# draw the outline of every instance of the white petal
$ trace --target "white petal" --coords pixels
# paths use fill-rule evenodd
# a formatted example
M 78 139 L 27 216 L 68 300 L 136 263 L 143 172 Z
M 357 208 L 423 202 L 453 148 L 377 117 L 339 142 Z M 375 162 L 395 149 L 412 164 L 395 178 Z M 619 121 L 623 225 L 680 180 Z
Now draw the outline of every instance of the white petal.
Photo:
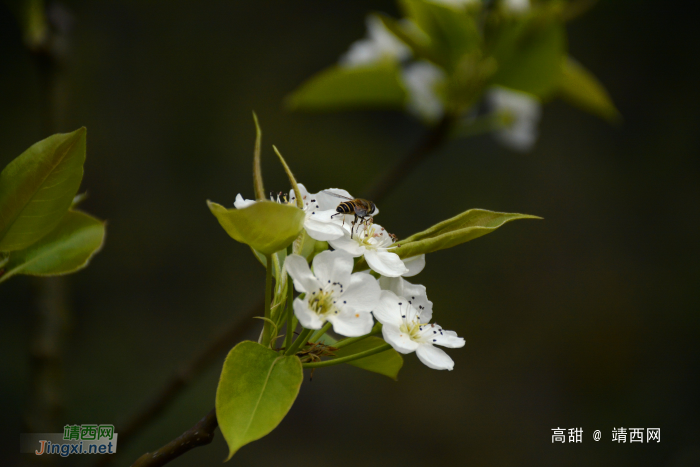
M 311 310 L 308 306 L 308 299 L 302 300 L 300 298 L 296 298 L 293 303 L 294 312 L 300 323 L 304 328 L 317 330 L 322 328 L 326 320 L 321 319 L 319 315 Z
M 366 250 L 364 254 L 365 259 L 370 268 L 382 275 L 390 277 L 396 277 L 401 275 L 408 271 L 397 254 L 385 251 L 370 250 Z
M 399 326 L 402 322 L 402 314 L 398 303 L 403 301 L 392 292 L 384 290 L 380 294 L 379 299 L 373 308 L 372 311 L 377 320 L 384 325 L 394 325 Z
M 240 193 L 235 197 L 234 206 L 237 209 L 241 209 L 249 206 L 256 203 L 256 201 L 255 200 L 251 200 L 243 199 L 243 198 Z
M 437 348 L 430 344 L 422 344 L 417 348 L 416 353 L 421 362 L 422 362 L 427 366 L 433 369 L 442 370 L 446 369 L 448 370 L 452 370 L 454 366 L 453 360 L 441 349 Z
M 457 336 L 457 333 L 453 331 L 447 331 L 443 330 L 442 333 L 435 334 L 435 340 L 434 345 L 440 345 L 444 347 L 451 348 L 459 348 L 464 347 L 465 343 L 465 339 Z
M 299 183 L 297 185 L 298 187 L 303 201 L 304 197 L 309 198 L 309 193 L 305 186 L 303 184 Z M 296 195 L 293 189 L 290 190 L 289 199 L 291 204 L 296 205 Z
M 345 236 L 335 239 L 328 240 L 329 244 L 335 249 L 339 250 L 343 250 L 349 253 L 354 257 L 358 257 L 363 255 L 365 251 L 365 247 L 359 245 L 357 241 L 350 239 L 348 235 L 343 235 Z
M 414 341 L 404 332 L 400 331 L 399 326 L 392 324 L 384 324 L 382 328 L 382 332 L 384 340 L 391 345 L 396 350 L 401 353 L 407 354 L 417 350 L 420 345 Z
M 387 290 L 391 291 L 399 297 L 403 297 L 417 310 L 420 315 L 420 320 L 423 324 L 429 322 L 432 316 L 433 303 L 427 299 L 427 294 L 425 286 L 417 284 L 412 284 L 405 280 L 401 277 L 393 278 L 382 276 L 379 280 L 380 286 L 382 290 Z
M 312 273 L 305 259 L 299 255 L 293 254 L 286 258 L 285 263 L 285 269 L 293 279 L 295 288 L 298 292 L 303 293 L 312 291 L 320 288 L 320 284 L 316 277 Z
M 416 275 L 424 269 L 425 265 L 425 254 L 409 258 L 403 260 L 405 266 L 407 267 L 408 271 L 407 273 L 403 274 L 403 277 L 411 277 Z
M 325 251 L 315 256 L 313 260 L 313 266 L 314 274 L 324 288 L 333 282 L 339 282 L 342 286 L 346 287 L 351 284 L 351 275 L 354 264 L 353 257 L 345 251 L 339 250 L 334 251 Z
M 328 320 L 333 324 L 333 328 L 336 333 L 349 337 L 355 337 L 367 334 L 371 331 L 374 323 L 371 313 L 357 311 L 348 306 L 344 308 L 337 314 L 328 315 Z
M 314 220 L 305 220 L 304 227 L 309 236 L 315 240 L 322 241 L 327 241 L 336 239 L 342 237 L 344 234 L 341 227 L 331 224 L 312 221 Z
M 355 310 L 370 312 L 376 305 L 380 297 L 380 290 L 379 285 L 376 279 L 368 273 L 353 273 L 349 285 L 345 283 L 346 287 L 340 299 Z

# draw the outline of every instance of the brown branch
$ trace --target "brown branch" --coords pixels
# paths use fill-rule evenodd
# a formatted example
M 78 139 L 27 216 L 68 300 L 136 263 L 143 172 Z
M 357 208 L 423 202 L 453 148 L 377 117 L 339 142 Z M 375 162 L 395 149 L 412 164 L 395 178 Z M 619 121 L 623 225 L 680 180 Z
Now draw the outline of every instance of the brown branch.
M 172 375 L 167 383 L 152 397 L 151 402 L 147 404 L 126 423 L 117 430 L 119 435 L 119 448 L 123 451 L 126 444 L 139 432 L 162 413 L 176 398 L 186 386 L 221 355 L 231 349 L 256 322 L 252 318 L 263 313 L 263 305 L 261 301 L 250 311 L 242 321 L 238 320 L 226 328 L 216 337 L 210 345 L 193 358 L 185 363 Z M 110 464 L 115 456 L 101 456 L 93 466 L 98 467 Z
M 245 331 L 254 323 L 252 319 L 248 319 L 243 323 L 243 330 L 238 323 L 224 331 L 216 341 L 182 368 L 159 393 L 148 406 L 133 418 L 126 428 L 119 430 L 119 446 L 123 451 L 124 441 L 131 438 L 165 409 L 190 381 L 212 362 L 219 354 L 229 350 L 238 340 Z M 370 199 L 376 202 L 381 202 L 388 193 L 402 182 L 405 177 L 426 159 L 428 155 L 445 142 L 449 135 L 454 119 L 446 115 L 439 123 L 430 130 L 414 149 L 405 156 L 368 191 Z M 163 465 L 188 450 L 200 445 L 208 444 L 211 440 L 204 443 L 190 445 L 185 449 L 177 452 L 171 446 L 192 430 L 190 430 L 174 441 L 155 452 L 167 451 L 175 454 L 171 455 L 162 463 L 155 463 L 143 464 L 139 463 L 149 455 L 142 456 L 133 466 L 140 466 Z M 247 318 L 263 314 L 263 306 L 261 302 Z M 102 458 L 94 466 L 98 467 L 110 462 L 111 456 Z M 211 413 L 207 417 L 216 416 Z
M 215 409 L 212 409 L 207 415 L 191 428 L 175 439 L 156 451 L 147 453 L 138 458 L 132 465 L 132 467 L 159 467 L 164 465 L 194 448 L 210 444 L 214 437 L 214 433 L 218 425 Z

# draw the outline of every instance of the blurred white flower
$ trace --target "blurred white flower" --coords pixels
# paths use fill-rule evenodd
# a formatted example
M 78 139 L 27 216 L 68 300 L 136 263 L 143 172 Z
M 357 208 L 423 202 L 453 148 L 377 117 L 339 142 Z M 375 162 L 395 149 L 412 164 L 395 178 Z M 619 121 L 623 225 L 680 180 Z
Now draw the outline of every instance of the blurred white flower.
M 389 60 L 400 61 L 411 56 L 411 50 L 385 27 L 380 19 L 374 15 L 370 15 L 366 18 L 367 34 L 367 38 L 362 39 L 351 44 L 350 49 L 340 57 L 339 62 L 341 66 L 350 67 L 355 67 L 373 64 L 385 60 Z
M 538 137 L 538 124 L 541 117 L 541 105 L 538 99 L 530 94 L 501 87 L 493 87 L 486 93 L 486 100 L 492 111 L 501 117 L 503 126 L 494 131 L 494 136 L 500 143 L 517 151 L 525 152 L 531 149 Z
M 524 13 L 530 10 L 530 0 L 502 0 L 501 3 L 505 10 L 512 13 Z
M 400 353 L 407 354 L 415 351 L 419 359 L 427 366 L 434 369 L 443 369 L 452 370 L 455 362 L 442 350 L 434 346 L 436 345 L 451 348 L 459 348 L 465 346 L 465 341 L 454 332 L 444 330 L 438 325 L 429 323 L 432 316 L 432 310 L 423 309 L 421 305 L 415 306 L 404 297 L 399 297 L 393 292 L 385 290 L 381 292 L 379 303 L 374 306 L 373 311 L 374 317 L 383 325 L 382 330 L 384 340 Z
M 482 0 L 429 0 L 431 3 L 440 4 L 451 7 L 460 8 L 469 5 L 473 5 L 480 4 Z
M 285 262 L 286 270 L 292 278 L 297 291 L 305 294 L 304 299 L 296 298 L 293 303 L 294 312 L 302 326 L 308 329 L 321 329 L 326 322 L 331 322 L 336 333 L 350 337 L 365 335 L 370 332 L 373 326 L 371 311 L 380 297 L 380 290 L 377 280 L 368 273 L 352 273 L 354 262 L 352 256 L 343 251 L 324 251 L 313 258 L 313 273 L 304 258 L 298 255 L 289 255 Z
M 418 61 L 407 65 L 402 71 L 402 78 L 408 92 L 407 110 L 414 115 L 428 122 L 433 122 L 441 118 L 444 112 L 444 106 L 442 101 L 439 96 L 438 90 L 445 80 L 445 74 L 443 70 L 432 64 L 426 61 Z

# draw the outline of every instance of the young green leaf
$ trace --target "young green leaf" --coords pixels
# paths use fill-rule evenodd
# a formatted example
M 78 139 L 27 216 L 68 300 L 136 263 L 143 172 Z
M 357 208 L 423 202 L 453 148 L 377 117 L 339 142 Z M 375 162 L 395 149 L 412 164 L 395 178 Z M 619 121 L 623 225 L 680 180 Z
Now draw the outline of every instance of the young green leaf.
M 513 213 L 502 213 L 476 209 L 471 209 L 457 216 L 439 223 L 422 232 L 413 235 L 399 242 L 400 246 L 391 250 L 403 258 L 408 258 L 452 247 L 490 233 L 508 222 L 519 219 L 541 219 L 536 216 Z
M 59 275 L 74 272 L 85 267 L 91 258 L 102 246 L 105 234 L 105 223 L 82 212 L 76 211 L 68 211 L 60 221 L 57 227 L 48 234 L 25 249 L 11 252 L 5 268 L 5 272 L 0 278 L 0 282 L 4 281 L 17 274 L 44 276 Z
M 548 97 L 554 89 L 559 79 L 561 64 L 566 52 L 566 31 L 560 18 L 545 9 L 534 15 L 513 23 L 506 23 L 497 31 L 492 52 L 498 67 L 490 83 L 522 91 L 541 97 Z
M 441 5 L 436 2 L 430 2 L 422 0 L 403 0 L 401 4 L 406 14 L 420 29 L 426 33 L 430 40 L 430 52 L 424 58 L 435 61 L 449 70 L 453 69 L 464 55 L 474 53 L 480 46 L 481 39 L 476 23 L 476 18 L 471 14 Z M 421 48 L 411 48 L 420 55 Z
M 53 135 L 33 145 L 8 165 L 0 174 L 0 251 L 13 251 L 25 248 L 38 240 L 56 227 L 70 206 L 79 188 L 83 174 L 83 165 L 85 158 L 86 128 L 81 128 L 71 133 Z
M 370 107 L 377 108 L 403 108 L 406 98 L 406 92 L 399 78 L 400 72 L 398 64 L 388 61 L 372 65 L 353 68 L 346 68 L 338 66 L 331 67 L 316 75 L 303 84 L 287 98 L 287 105 L 293 110 L 318 111 L 341 110 Z
M 349 362 L 348 364 L 373 372 L 386 376 L 397 381 L 398 374 L 403 365 L 403 358 L 395 349 L 390 349 L 374 355 Z M 379 337 L 371 336 L 341 348 L 333 352 L 336 358 L 345 357 L 369 350 L 384 345 L 385 341 Z M 332 345 L 337 341 L 326 334 L 322 339 L 327 345 Z
M 269 201 L 260 201 L 242 209 L 227 209 L 219 204 L 207 201 L 208 206 L 223 228 L 231 237 L 240 242 L 248 245 L 254 249 L 264 254 L 272 254 L 286 247 L 293 242 L 302 230 L 305 216 L 302 210 L 294 206 L 281 204 Z
M 612 122 L 616 122 L 620 120 L 621 116 L 604 87 L 592 73 L 571 57 L 567 57 L 563 62 L 561 75 L 557 87 L 557 95 L 570 104 L 590 113 Z
M 234 347 L 227 356 L 221 374 L 216 395 L 216 412 L 219 426 L 229 448 L 228 460 L 243 446 L 268 434 L 279 424 L 290 409 L 298 394 L 303 378 L 302 364 L 296 356 L 283 356 L 259 344 L 246 340 Z

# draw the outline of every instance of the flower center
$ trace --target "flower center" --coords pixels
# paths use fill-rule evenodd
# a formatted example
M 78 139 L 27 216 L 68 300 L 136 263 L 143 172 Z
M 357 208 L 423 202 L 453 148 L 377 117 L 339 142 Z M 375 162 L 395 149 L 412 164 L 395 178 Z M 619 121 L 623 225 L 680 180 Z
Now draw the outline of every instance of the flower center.
M 329 291 L 319 291 L 313 294 L 309 301 L 309 308 L 318 315 L 337 314 L 339 310 L 333 297 L 333 290 Z

